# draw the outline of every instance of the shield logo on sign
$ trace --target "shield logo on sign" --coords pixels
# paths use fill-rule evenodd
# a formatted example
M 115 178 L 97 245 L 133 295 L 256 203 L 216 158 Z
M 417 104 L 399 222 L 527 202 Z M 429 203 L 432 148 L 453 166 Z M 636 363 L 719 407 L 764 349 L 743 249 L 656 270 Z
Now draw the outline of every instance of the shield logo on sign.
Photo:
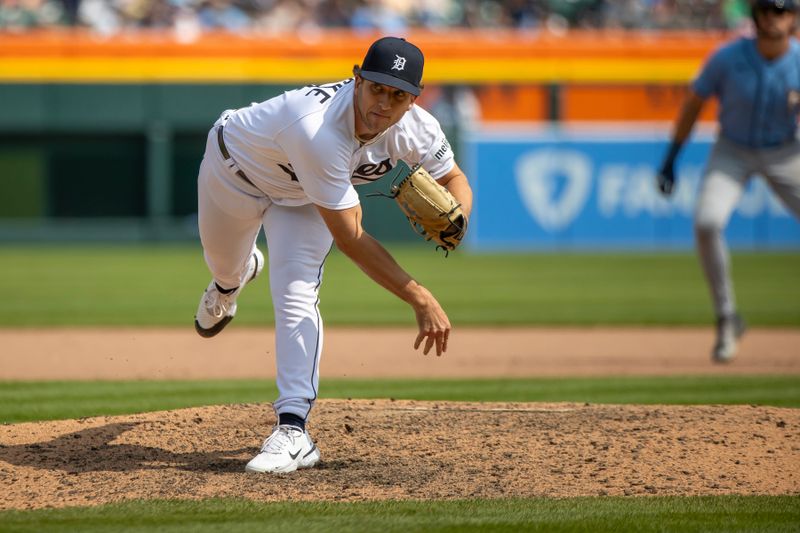
M 515 178 L 522 202 L 530 214 L 542 228 L 550 232 L 561 230 L 571 224 L 583 209 L 590 192 L 592 169 L 591 161 L 582 153 L 574 150 L 548 148 L 529 152 L 518 159 L 515 169 Z

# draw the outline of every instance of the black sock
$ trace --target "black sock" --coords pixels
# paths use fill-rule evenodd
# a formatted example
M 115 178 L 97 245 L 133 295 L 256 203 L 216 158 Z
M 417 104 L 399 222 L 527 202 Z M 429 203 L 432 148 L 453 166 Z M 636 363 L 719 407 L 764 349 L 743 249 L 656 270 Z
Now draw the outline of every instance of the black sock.
M 295 414 L 291 413 L 279 413 L 279 425 L 289 425 L 297 427 L 305 431 L 305 420 L 299 416 Z
M 225 289 L 221 287 L 215 282 L 215 285 L 218 291 L 223 294 L 229 294 L 233 292 L 239 288 L 237 287 L 230 289 Z

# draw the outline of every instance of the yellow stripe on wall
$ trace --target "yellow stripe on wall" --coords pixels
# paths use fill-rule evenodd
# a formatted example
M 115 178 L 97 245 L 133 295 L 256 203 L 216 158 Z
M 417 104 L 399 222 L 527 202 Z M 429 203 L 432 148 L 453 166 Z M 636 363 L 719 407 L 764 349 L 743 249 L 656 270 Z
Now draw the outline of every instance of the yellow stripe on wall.
M 297 83 L 332 81 L 350 77 L 352 65 L 360 59 L 344 58 L 322 59 L 275 59 L 261 60 L 253 58 L 107 57 L 58 58 L 37 57 L 0 57 L 0 83 L 137 83 L 170 82 L 182 83 L 203 82 L 229 83 L 234 82 Z M 577 59 L 563 58 L 521 59 L 459 59 L 431 61 L 426 65 L 425 79 L 427 83 L 545 83 L 552 82 L 681 83 L 691 80 L 701 63 L 693 59 Z

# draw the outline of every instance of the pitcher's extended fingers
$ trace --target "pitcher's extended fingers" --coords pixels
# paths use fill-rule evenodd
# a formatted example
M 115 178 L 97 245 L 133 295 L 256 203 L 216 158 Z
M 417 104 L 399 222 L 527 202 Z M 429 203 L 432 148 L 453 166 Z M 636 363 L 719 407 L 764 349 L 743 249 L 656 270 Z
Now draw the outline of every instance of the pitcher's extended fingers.
M 443 335 L 437 335 L 436 340 L 436 354 L 437 356 L 441 356 L 443 351 Z
M 426 336 L 424 332 L 419 332 L 414 344 L 414 350 L 418 349 L 422 341 L 425 337 Z
M 448 343 L 450 329 L 446 329 L 443 335 L 442 349 L 441 352 L 443 353 L 447 351 L 447 347 Z
M 429 333 L 428 336 L 425 347 L 423 352 L 426 356 L 429 353 L 436 339 L 434 333 Z

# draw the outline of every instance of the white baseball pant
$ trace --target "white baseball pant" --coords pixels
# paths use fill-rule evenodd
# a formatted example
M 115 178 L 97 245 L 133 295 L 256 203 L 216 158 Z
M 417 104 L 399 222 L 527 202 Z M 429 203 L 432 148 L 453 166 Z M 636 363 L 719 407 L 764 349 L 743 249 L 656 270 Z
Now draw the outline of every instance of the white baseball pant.
M 277 205 L 273 200 L 242 180 L 224 161 L 217 142 L 216 129 L 211 128 L 198 178 L 198 211 L 200 235 L 207 265 L 217 283 L 224 288 L 233 288 L 240 285 L 260 229 L 263 225 L 268 249 L 268 272 L 275 317 L 277 386 L 280 395 L 273 405 L 276 413 L 292 413 L 306 419 L 316 399 L 319 380 L 319 365 L 323 344 L 323 326 L 318 304 L 324 261 L 332 247 L 333 239 L 314 204 L 295 207 Z

